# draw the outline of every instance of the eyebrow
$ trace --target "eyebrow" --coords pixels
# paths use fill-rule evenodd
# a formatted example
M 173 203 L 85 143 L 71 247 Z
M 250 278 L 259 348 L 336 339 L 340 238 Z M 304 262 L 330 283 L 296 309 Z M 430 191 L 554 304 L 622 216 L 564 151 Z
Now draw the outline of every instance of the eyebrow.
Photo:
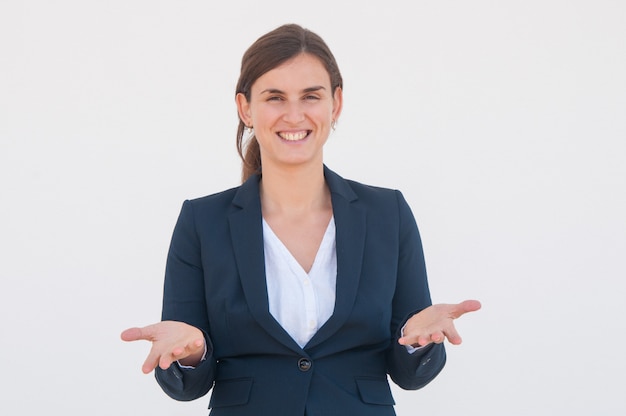
M 325 90 L 326 88 L 322 86 L 314 86 L 306 88 L 302 91 L 302 93 L 306 93 L 315 92 L 321 90 Z M 285 94 L 285 92 L 278 89 L 270 88 L 261 92 L 260 94 L 268 93 L 271 94 Z

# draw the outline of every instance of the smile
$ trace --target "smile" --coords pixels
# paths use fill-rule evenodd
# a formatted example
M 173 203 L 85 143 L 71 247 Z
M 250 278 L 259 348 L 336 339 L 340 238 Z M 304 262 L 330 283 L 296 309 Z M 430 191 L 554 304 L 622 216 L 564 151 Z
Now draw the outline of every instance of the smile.
M 292 132 L 279 132 L 278 135 L 283 139 L 289 141 L 297 141 L 301 140 L 305 138 L 309 135 L 311 131 L 309 130 L 304 130 L 306 131 Z

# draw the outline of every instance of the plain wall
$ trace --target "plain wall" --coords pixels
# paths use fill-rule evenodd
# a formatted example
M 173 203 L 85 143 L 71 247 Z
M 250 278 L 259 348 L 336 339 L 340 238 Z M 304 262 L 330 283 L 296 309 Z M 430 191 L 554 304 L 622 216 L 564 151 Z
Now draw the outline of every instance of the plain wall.
M 0 307 L 3 364 L 0 414 L 207 415 L 208 396 L 190 403 L 177 403 L 163 394 L 152 377 L 139 371 L 150 344 L 121 342 L 118 334 L 127 327 L 152 323 L 160 318 L 163 273 L 170 236 L 183 201 L 238 185 L 240 164 L 234 146 L 237 121 L 233 95 L 242 53 L 259 36 L 283 23 L 296 22 L 320 34 L 333 50 L 345 78 L 345 110 L 325 150 L 326 163 L 344 177 L 401 190 L 411 205 L 423 237 L 433 302 L 456 302 L 469 298 L 481 299 L 484 309 L 457 322 L 465 343 L 448 347 L 448 364 L 440 376 L 422 390 L 407 393 L 394 387 L 398 414 L 462 415 L 624 415 L 626 270 L 626 3 L 618 0 L 404 1 L 317 2 L 267 1 L 1 1 L 0 6 Z

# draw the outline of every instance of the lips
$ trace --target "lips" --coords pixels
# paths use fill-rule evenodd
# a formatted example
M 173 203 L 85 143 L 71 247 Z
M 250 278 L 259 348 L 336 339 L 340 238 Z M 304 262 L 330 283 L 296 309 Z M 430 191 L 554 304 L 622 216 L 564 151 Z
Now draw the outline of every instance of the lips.
M 301 140 L 305 138 L 309 135 L 311 131 L 309 130 L 303 130 L 305 131 L 291 132 L 279 132 L 278 135 L 283 139 L 288 141 L 292 141 L 292 142 Z

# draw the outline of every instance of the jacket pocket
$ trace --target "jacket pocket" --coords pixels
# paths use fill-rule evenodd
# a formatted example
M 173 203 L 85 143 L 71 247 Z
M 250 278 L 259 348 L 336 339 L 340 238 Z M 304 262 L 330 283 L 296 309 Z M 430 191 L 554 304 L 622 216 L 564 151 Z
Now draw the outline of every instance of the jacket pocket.
M 356 381 L 360 396 L 364 403 L 380 405 L 396 405 L 392 395 L 390 387 L 386 378 L 365 377 L 356 378 Z
M 247 403 L 249 399 L 251 389 L 253 382 L 253 378 L 240 378 L 238 379 L 216 380 L 212 393 L 209 405 L 209 408 L 224 407 L 229 406 L 242 405 Z

